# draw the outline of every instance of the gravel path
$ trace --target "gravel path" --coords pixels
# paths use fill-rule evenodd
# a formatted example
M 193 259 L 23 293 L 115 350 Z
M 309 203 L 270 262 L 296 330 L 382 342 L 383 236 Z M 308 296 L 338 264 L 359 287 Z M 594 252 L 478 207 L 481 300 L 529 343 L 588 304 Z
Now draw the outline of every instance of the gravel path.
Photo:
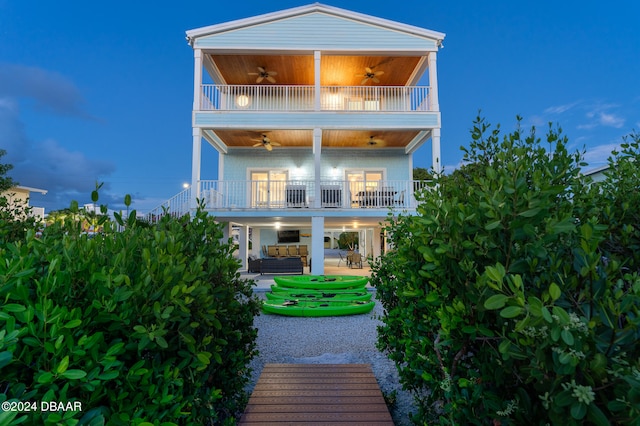
M 396 390 L 396 404 L 391 413 L 396 425 L 411 425 L 408 414 L 414 410 L 412 395 L 402 390 L 394 363 L 376 349 L 377 327 L 381 322 L 376 318 L 382 315 L 382 308 L 380 302 L 376 301 L 376 306 L 371 313 L 361 315 L 315 318 L 289 317 L 262 313 L 254 319 L 254 324 L 258 331 L 257 343 L 260 354 L 250 364 L 253 371 L 248 390 L 252 391 L 265 363 L 361 363 L 370 364 L 382 391 L 387 396 Z

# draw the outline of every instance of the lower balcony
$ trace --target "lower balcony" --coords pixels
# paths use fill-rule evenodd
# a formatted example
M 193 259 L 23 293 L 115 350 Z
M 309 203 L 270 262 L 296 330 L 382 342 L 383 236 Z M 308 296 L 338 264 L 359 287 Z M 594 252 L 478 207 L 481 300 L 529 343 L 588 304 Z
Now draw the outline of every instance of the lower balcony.
M 385 212 L 391 209 L 402 211 L 415 209 L 417 205 L 415 194 L 427 186 L 425 181 L 340 181 L 332 180 L 322 181 L 318 184 L 314 181 L 226 181 L 206 180 L 199 183 L 198 198 L 204 202 L 206 210 L 213 212 L 220 211 L 248 210 L 261 211 L 295 209 L 317 209 L 349 210 L 353 215 L 355 209 L 377 209 Z M 181 215 L 190 212 L 191 193 L 193 189 L 189 188 L 155 209 L 148 214 L 148 218 L 152 220 L 164 214 Z

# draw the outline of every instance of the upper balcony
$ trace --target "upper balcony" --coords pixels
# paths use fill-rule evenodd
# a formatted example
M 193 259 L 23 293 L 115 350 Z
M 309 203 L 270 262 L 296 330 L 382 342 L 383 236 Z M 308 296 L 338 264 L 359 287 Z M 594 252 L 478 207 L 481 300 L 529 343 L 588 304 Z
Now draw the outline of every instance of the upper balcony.
M 199 111 L 293 111 L 374 112 L 434 112 L 438 109 L 432 103 L 429 86 L 321 86 L 317 94 L 315 86 L 309 85 L 228 85 L 202 84 Z
M 319 182 L 300 180 L 274 181 L 231 181 L 203 180 L 199 182 L 197 198 L 203 202 L 206 210 L 217 215 L 228 213 L 239 214 L 243 212 L 255 215 L 276 213 L 283 216 L 305 214 L 310 210 L 323 211 L 322 215 L 327 215 L 330 211 L 332 215 L 373 215 L 384 216 L 391 210 L 402 211 L 415 210 L 418 204 L 416 195 L 427 187 L 426 181 L 389 180 L 385 181 L 357 181 L 323 180 Z M 170 214 L 178 216 L 189 213 L 192 206 L 192 188 L 188 188 L 149 213 L 148 217 L 151 221 L 164 214 Z

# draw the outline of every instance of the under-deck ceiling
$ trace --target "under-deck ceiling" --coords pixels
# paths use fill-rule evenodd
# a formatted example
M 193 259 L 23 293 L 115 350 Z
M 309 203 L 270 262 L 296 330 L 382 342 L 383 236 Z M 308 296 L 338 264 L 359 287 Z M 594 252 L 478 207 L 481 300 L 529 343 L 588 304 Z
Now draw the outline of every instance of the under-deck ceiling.
M 320 84 L 324 86 L 357 86 L 361 85 L 367 66 L 374 72 L 383 71 L 384 73 L 377 76 L 379 84 L 369 80 L 365 84 L 370 85 L 393 86 L 404 86 L 409 82 L 414 70 L 420 62 L 421 57 L 413 56 L 358 56 L 336 55 L 321 55 Z M 220 72 L 226 84 L 249 85 L 256 84 L 257 76 L 248 74 L 258 72 L 258 67 L 277 72 L 275 84 L 263 79 L 262 84 L 293 85 L 314 85 L 314 60 L 313 55 L 211 55 L 210 57 Z
M 404 148 L 419 134 L 416 130 L 406 131 L 391 131 L 387 130 L 381 131 L 373 130 L 369 131 L 343 130 L 325 130 L 322 134 L 322 147 L 327 148 L 367 148 L 371 149 L 390 148 Z M 215 130 L 216 135 L 229 147 L 244 147 L 248 148 L 259 142 L 264 134 L 272 141 L 280 144 L 284 147 L 312 147 L 314 133 L 310 130 L 278 130 L 258 131 L 236 130 Z
M 322 54 L 320 64 L 320 85 L 325 86 L 405 86 L 411 82 L 418 68 L 424 67 L 423 57 L 416 56 L 346 55 Z M 239 85 L 256 85 L 258 67 L 264 68 L 268 73 L 276 71 L 275 83 L 262 79 L 259 85 L 314 85 L 314 54 L 285 55 L 245 54 L 210 54 L 209 58 L 214 64 L 224 84 Z M 382 131 L 372 130 L 324 130 L 322 138 L 322 146 L 330 148 L 404 148 L 418 135 L 418 131 L 388 130 Z M 262 134 L 266 134 L 270 140 L 277 142 L 283 147 L 312 147 L 312 130 L 230 130 L 212 129 L 227 147 L 251 147 L 260 140 Z M 368 79 L 363 83 L 367 67 L 373 72 L 378 82 Z

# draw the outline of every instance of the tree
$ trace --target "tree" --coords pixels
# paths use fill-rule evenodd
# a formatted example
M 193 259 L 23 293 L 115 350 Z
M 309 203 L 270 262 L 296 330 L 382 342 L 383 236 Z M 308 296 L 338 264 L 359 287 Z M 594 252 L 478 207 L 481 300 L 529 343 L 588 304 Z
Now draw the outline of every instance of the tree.
M 13 169 L 13 165 L 0 162 L 0 246 L 6 242 L 16 241 L 23 238 L 28 229 L 33 229 L 38 225 L 38 221 L 34 217 L 30 215 L 30 208 L 9 201 L 3 194 L 18 185 L 11 177 L 7 176 L 8 172 Z M 6 154 L 6 150 L 0 148 L 0 159 Z
M 427 169 L 419 167 L 417 167 L 413 169 L 413 179 L 416 180 L 430 180 L 433 178 L 431 173 Z
M 6 176 L 9 171 L 13 169 L 13 165 L 9 164 L 4 164 L 0 161 L 0 193 L 2 193 L 17 185 L 18 183 L 14 181 L 10 176 Z M 0 159 L 6 154 L 6 150 L 0 148 Z
M 391 217 L 385 232 L 394 248 L 373 264 L 371 282 L 385 311 L 377 345 L 396 361 L 403 386 L 415 393 L 419 410 L 413 421 L 419 424 L 470 424 L 481 425 L 556 424 L 635 425 L 640 415 L 640 234 L 637 230 L 640 197 L 637 164 L 640 159 L 640 137 L 632 135 L 612 159 L 606 181 L 596 184 L 581 175 L 583 152 L 568 152 L 568 138 L 551 125 L 545 135 L 519 128 L 506 135 L 479 117 L 474 124 L 469 148 L 463 149 L 465 166 L 450 175 L 436 176 L 418 196 L 417 215 Z

